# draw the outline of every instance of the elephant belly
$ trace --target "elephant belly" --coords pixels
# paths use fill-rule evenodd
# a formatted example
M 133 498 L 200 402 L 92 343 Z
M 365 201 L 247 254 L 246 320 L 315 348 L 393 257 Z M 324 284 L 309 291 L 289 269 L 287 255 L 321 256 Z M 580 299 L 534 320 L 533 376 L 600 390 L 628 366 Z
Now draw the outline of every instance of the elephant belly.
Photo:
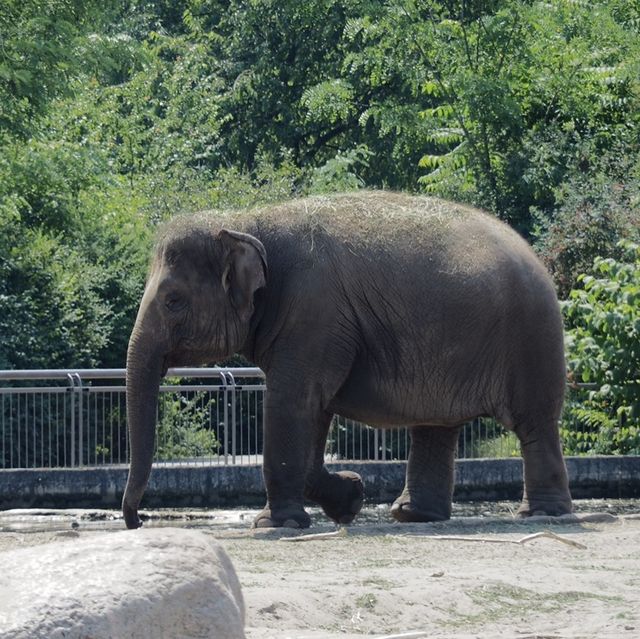
M 417 388 L 410 384 L 381 382 L 377 383 L 373 380 L 349 380 L 340 390 L 328 407 L 330 411 L 372 426 L 385 427 L 426 425 L 441 426 L 458 425 L 481 415 L 485 412 L 475 401 L 465 401 L 458 397 L 451 400 L 451 395 L 446 393 L 447 399 L 443 397 L 438 398 L 431 389 L 423 387 Z

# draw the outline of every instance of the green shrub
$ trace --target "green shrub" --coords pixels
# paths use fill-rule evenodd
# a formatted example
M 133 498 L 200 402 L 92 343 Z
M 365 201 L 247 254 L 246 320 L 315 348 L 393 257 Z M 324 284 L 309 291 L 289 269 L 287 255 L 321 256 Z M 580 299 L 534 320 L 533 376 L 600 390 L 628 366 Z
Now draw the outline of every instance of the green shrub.
M 165 461 L 186 458 L 194 458 L 213 455 L 218 452 L 219 444 L 211 423 L 211 414 L 215 412 L 215 399 L 208 399 L 208 393 L 201 392 L 188 397 L 184 395 L 178 395 L 174 398 L 170 397 L 164 397 L 161 403 L 161 409 L 157 427 L 157 444 L 156 459 Z
M 620 246 L 624 256 L 621 261 L 610 258 L 595 258 L 592 274 L 584 274 L 577 278 L 582 287 L 573 291 L 563 308 L 568 326 L 566 337 L 570 375 L 574 383 L 565 406 L 562 431 L 566 453 L 640 454 L 640 245 L 625 240 Z M 587 384 L 586 388 L 577 384 Z

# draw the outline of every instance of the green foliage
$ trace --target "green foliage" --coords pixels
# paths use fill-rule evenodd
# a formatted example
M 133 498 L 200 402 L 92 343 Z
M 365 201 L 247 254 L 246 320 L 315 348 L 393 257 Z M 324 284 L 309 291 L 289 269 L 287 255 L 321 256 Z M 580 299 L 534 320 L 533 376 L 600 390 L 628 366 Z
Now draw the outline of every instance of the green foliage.
M 621 139 L 628 139 L 629 128 L 638 126 L 638 63 L 640 56 L 637 34 L 629 28 L 629 18 L 623 18 L 614 2 L 593 4 L 559 1 L 549 4 L 507 0 L 493 3 L 451 2 L 401 3 L 406 27 L 419 51 L 427 77 L 421 89 L 432 105 L 421 113 L 433 129 L 428 137 L 431 148 L 420 164 L 429 171 L 421 180 L 427 191 L 459 199 L 467 199 L 490 209 L 528 234 L 532 228 L 531 210 L 536 208 L 548 212 L 556 205 L 556 188 L 574 172 L 585 172 L 576 156 L 587 150 L 584 141 L 589 140 L 588 157 L 595 158 Z
M 215 433 L 211 428 L 210 412 L 215 410 L 215 400 L 208 398 L 208 393 L 194 393 L 190 398 L 180 394 L 173 398 L 164 398 L 157 426 L 157 443 L 156 458 L 162 461 L 186 458 L 194 458 L 213 455 L 217 453 L 219 446 Z
M 3 154 L 0 159 L 0 206 L 4 207 L 6 202 L 11 202 L 18 220 L 27 228 L 38 228 L 55 233 L 62 233 L 74 227 L 75 209 L 80 192 L 91 184 L 104 167 L 97 156 L 93 156 L 80 146 L 65 140 L 53 140 L 40 137 L 33 137 L 26 142 L 14 141 L 3 146 Z
M 86 366 L 96 363 L 96 354 L 106 345 L 109 308 L 100 297 L 96 280 L 96 269 L 77 251 L 38 231 L 25 232 L 19 239 L 9 235 L 9 228 L 1 230 L 4 247 L 12 245 L 0 262 L 0 333 L 3 337 L 0 349 L 0 368 L 64 367 L 70 360 Z
M 567 335 L 568 364 L 574 381 L 589 384 L 589 391 L 578 388 L 572 390 L 566 405 L 563 427 L 564 444 L 570 451 L 583 452 L 587 450 L 598 453 L 640 453 L 640 245 L 625 241 L 621 247 L 625 258 L 619 261 L 612 258 L 595 258 L 592 274 L 584 274 L 578 278 L 582 287 L 573 291 L 563 308 L 569 327 Z
M 353 110 L 354 92 L 349 83 L 343 80 L 333 80 L 323 82 L 307 89 L 302 95 L 301 104 L 307 111 L 307 120 L 319 123 L 324 123 L 328 125 L 334 125 L 338 122 L 348 119 Z
M 84 21 L 89 17 L 93 3 L 76 0 L 56 0 L 52 2 L 22 2 L 15 0 L 5 0 L 0 11 L 0 119 L 0 134 L 6 131 L 21 135 L 25 134 L 33 117 L 43 113 L 53 99 L 68 91 L 68 82 L 75 70 L 75 42 Z
M 210 185 L 211 189 L 209 202 L 210 206 L 217 209 L 232 208 L 246 208 L 268 203 L 282 201 L 303 193 L 303 184 L 305 180 L 304 172 L 299 168 L 287 157 L 282 158 L 276 163 L 266 155 L 259 158 L 253 171 L 242 171 L 234 167 L 218 170 Z
M 100 175 L 105 164 L 104 158 L 74 142 L 49 140 L 39 135 L 22 144 L 17 141 L 3 147 L 9 152 L 0 158 L 0 335 L 0 366 L 10 368 L 123 365 L 129 331 L 141 293 L 150 242 L 148 226 L 135 209 L 136 199 L 120 191 L 116 182 L 109 184 Z
M 589 171 L 578 171 L 555 190 L 555 196 L 558 206 L 552 217 L 541 213 L 537 215 L 540 225 L 535 232 L 538 236 L 535 248 L 554 278 L 561 300 L 567 297 L 579 274 L 589 271 L 596 256 L 609 256 L 620 260 L 624 252 L 619 242 L 624 239 L 637 241 L 640 237 L 640 167 L 636 154 L 631 155 L 635 146 L 618 145 L 591 162 L 592 166 Z M 596 155 L 584 153 L 585 158 Z
M 515 434 L 511 432 L 504 432 L 497 436 L 497 437 L 482 439 L 477 442 L 475 454 L 473 456 L 477 458 L 498 458 L 517 457 L 521 456 L 520 444 Z
M 311 193 L 325 193 L 339 191 L 352 191 L 362 187 L 366 184 L 359 174 L 369 167 L 369 159 L 373 154 L 364 146 L 359 146 L 352 150 L 344 153 L 339 152 L 336 156 L 330 159 L 323 165 L 314 169 L 311 176 L 310 189 Z

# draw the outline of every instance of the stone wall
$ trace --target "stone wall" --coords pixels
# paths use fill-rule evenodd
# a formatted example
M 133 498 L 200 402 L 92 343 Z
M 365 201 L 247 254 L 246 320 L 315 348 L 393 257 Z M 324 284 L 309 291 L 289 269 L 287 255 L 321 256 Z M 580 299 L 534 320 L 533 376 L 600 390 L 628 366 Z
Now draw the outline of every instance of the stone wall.
M 119 508 L 128 472 L 127 466 L 90 468 L 39 470 L 0 470 L 0 509 L 17 508 Z M 142 507 L 205 507 L 262 506 L 266 500 L 260 465 L 228 466 L 164 466 L 153 469 Z M 640 496 L 640 457 L 593 456 L 566 458 L 573 498 L 628 498 Z M 479 500 L 520 499 L 522 492 L 522 460 L 516 458 L 495 460 L 459 460 L 456 464 L 456 486 L 454 500 L 459 501 Z M 402 491 L 406 462 L 355 462 L 327 464 L 332 469 L 350 469 L 360 473 L 365 483 L 366 499 L 369 503 L 389 503 Z

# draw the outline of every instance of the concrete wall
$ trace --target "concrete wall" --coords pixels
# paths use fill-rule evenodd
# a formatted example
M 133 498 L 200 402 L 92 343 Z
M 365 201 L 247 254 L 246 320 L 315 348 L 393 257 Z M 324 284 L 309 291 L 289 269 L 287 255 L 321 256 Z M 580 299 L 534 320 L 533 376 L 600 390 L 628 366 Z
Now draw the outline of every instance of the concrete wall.
M 0 470 L 0 509 L 36 507 L 43 508 L 119 508 L 128 472 L 127 466 L 72 469 L 32 470 Z M 182 466 L 154 468 L 142 507 L 204 507 L 263 506 L 265 497 L 260 465 L 241 466 Z M 574 498 L 600 497 L 617 498 L 640 497 L 640 457 L 593 457 L 566 458 Z M 456 465 L 456 489 L 454 498 L 458 501 L 512 499 L 520 499 L 522 492 L 522 460 L 516 458 L 496 460 L 459 460 Z M 389 503 L 401 492 L 404 482 L 405 462 L 350 462 L 328 464 L 333 469 L 351 469 L 360 473 L 365 483 L 366 498 L 369 503 Z

